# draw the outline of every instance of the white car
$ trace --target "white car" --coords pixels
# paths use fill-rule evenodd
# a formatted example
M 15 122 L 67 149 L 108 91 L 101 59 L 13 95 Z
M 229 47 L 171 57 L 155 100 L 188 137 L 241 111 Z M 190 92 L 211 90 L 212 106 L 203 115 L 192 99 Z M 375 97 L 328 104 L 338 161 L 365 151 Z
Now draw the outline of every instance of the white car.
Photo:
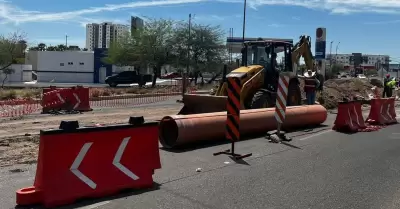
M 359 74 L 358 73 L 357 78 L 363 79 L 366 79 L 367 77 L 363 74 Z

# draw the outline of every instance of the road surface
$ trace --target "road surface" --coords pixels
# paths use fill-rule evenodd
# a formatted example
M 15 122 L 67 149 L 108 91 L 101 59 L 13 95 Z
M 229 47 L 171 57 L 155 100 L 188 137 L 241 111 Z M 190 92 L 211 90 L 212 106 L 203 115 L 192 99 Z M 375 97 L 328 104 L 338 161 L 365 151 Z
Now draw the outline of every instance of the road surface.
M 252 157 L 247 158 L 242 162 L 235 162 L 226 156 L 212 156 L 216 152 L 228 148 L 228 144 L 201 147 L 194 150 L 186 150 L 182 152 L 169 152 L 161 149 L 162 169 L 155 172 L 154 181 L 160 185 L 152 190 L 123 194 L 110 198 L 98 200 L 88 200 L 63 208 L 104 209 L 121 209 L 126 208 L 153 209 L 164 208 L 178 209 L 199 208 L 220 209 L 229 208 L 252 209 L 313 208 L 317 209 L 326 208 L 358 208 L 362 209 L 373 208 L 400 208 L 400 125 L 393 125 L 375 132 L 348 135 L 330 131 L 331 127 L 323 127 L 290 133 L 294 140 L 288 144 L 278 144 L 270 143 L 263 138 L 242 141 L 237 144 L 237 152 L 242 153 L 253 153 Z M 15 194 L 12 192 L 19 188 L 32 185 L 35 166 L 22 166 L 4 169 L 0 171 L 0 200 L 5 208 L 13 208 L 15 203 Z M 330 115 L 327 123 L 332 124 L 335 115 Z M 197 168 L 201 168 L 201 172 L 196 172 Z

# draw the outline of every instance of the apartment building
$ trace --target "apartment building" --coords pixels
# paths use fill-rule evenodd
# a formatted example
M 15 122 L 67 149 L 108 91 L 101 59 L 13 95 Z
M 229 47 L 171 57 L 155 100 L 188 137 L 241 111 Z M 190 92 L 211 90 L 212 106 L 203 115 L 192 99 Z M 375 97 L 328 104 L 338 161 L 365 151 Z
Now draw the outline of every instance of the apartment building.
M 378 65 L 382 65 L 387 64 L 389 63 L 390 57 L 389 55 L 375 55 L 361 54 L 360 66 L 361 66 L 365 69 L 376 69 Z M 330 55 L 329 53 L 327 56 L 327 61 L 328 66 L 330 63 L 335 64 L 339 64 L 343 65 L 346 69 L 352 69 L 354 66 L 354 62 L 355 54 L 357 54 L 358 53 L 355 53 L 351 54 L 334 54 Z
M 89 51 L 93 51 L 96 48 L 108 48 L 111 46 L 112 42 L 116 41 L 124 34 L 128 32 L 129 32 L 129 26 L 124 25 L 120 24 L 114 24 L 110 22 L 106 22 L 98 24 L 96 23 L 88 24 L 86 26 L 86 47 Z
M 136 30 L 142 28 L 144 26 L 144 22 L 143 19 L 139 18 L 140 17 L 131 16 L 131 33 L 132 33 Z

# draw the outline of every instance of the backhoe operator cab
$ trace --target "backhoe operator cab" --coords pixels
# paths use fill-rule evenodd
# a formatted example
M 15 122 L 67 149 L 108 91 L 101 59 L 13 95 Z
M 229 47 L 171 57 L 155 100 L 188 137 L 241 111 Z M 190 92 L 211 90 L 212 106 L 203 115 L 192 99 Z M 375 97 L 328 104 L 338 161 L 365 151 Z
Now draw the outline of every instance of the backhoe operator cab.
M 298 50 L 304 48 L 293 49 L 292 43 L 281 41 L 259 40 L 259 41 L 244 42 L 242 52 L 242 66 L 230 72 L 227 76 L 232 77 L 236 76 L 240 77 L 241 88 L 240 97 L 240 103 L 241 109 L 253 109 L 271 107 L 275 106 L 279 77 L 283 71 L 289 78 L 289 83 L 287 99 L 287 106 L 294 106 L 301 105 L 301 94 L 298 77 L 293 72 L 292 64 L 295 57 L 297 59 Z M 227 95 L 228 82 L 224 78 L 217 89 L 210 95 L 205 95 L 187 94 L 183 95 L 183 100 L 184 106 L 178 114 L 186 115 L 187 114 L 194 114 L 215 112 L 226 111 Z M 282 55 L 284 63 L 280 65 L 275 60 Z M 291 50 L 297 50 L 293 52 Z
M 245 42 L 242 49 L 242 66 L 259 65 L 263 67 L 262 72 L 263 77 L 262 80 L 262 85 L 256 90 L 249 106 L 253 109 L 267 107 L 273 107 L 275 104 L 277 90 L 278 86 L 279 76 L 281 72 L 286 72 L 285 74 L 289 76 L 290 80 L 289 85 L 287 103 L 288 106 L 301 105 L 301 93 L 298 79 L 293 71 L 292 60 L 292 52 L 293 44 L 289 42 L 265 40 L 255 41 Z M 278 55 L 281 55 L 283 62 L 280 66 L 277 61 Z

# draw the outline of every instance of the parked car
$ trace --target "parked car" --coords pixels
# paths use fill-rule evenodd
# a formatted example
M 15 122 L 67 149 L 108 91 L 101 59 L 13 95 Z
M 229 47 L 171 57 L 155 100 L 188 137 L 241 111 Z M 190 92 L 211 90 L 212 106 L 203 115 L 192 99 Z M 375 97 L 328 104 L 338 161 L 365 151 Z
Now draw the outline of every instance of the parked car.
M 179 73 L 175 72 L 170 72 L 172 73 L 168 73 L 160 76 L 161 79 L 167 79 L 180 78 L 181 76 Z
M 367 77 L 363 74 L 359 74 L 358 73 L 357 78 L 363 79 L 367 79 Z
M 111 87 L 115 87 L 120 84 L 132 84 L 137 83 L 140 87 L 145 85 L 147 82 L 151 82 L 152 80 L 152 75 L 148 74 L 139 74 L 135 71 L 124 71 L 115 75 L 107 77 L 105 80 L 105 84 L 106 83 Z

